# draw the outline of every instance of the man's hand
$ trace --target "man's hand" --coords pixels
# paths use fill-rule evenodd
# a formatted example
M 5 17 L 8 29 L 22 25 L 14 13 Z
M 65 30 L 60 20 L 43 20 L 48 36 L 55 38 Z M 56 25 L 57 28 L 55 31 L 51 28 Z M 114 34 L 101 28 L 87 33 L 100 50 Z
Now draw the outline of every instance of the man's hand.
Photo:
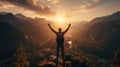
M 50 23 L 47 24 L 50 26 Z
M 68 24 L 71 25 L 71 23 Z

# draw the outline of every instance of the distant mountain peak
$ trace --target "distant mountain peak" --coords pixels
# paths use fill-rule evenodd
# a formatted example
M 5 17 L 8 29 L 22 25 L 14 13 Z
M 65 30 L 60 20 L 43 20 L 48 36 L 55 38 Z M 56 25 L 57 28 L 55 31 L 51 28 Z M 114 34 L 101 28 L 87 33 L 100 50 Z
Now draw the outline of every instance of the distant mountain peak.
M 23 19 L 24 18 L 26 18 L 24 15 L 20 14 L 15 14 L 15 17 Z
M 116 11 L 118 12 L 112 13 L 115 14 L 120 14 L 120 11 Z
M 113 20 L 120 19 L 120 11 L 118 11 L 114 13 L 106 16 L 98 17 L 94 19 L 90 22 L 94 23 L 92 24 L 100 22 L 105 21 Z
M 5 16 L 9 18 L 11 18 L 15 16 L 11 13 L 7 13 Z
M 15 16 L 17 16 L 26 17 L 24 15 L 20 14 L 15 14 Z
M 6 12 L 0 12 L 0 15 L 6 15 L 8 13 Z
M 0 12 L 0 16 L 1 15 L 9 17 L 14 17 L 14 14 L 6 12 Z
M 120 11 L 118 11 L 114 13 L 110 16 L 115 17 L 120 17 Z

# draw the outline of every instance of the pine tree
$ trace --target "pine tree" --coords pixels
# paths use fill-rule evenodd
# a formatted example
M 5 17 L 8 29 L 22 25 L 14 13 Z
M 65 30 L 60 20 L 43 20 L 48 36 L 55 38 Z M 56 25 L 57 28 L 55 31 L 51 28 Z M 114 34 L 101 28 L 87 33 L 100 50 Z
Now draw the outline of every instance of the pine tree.
M 14 57 L 15 59 L 13 63 L 13 67 L 29 67 L 29 61 L 27 61 L 27 56 L 25 52 L 25 49 L 23 47 L 19 47 L 18 49 L 17 47 L 17 51 L 15 55 L 14 53 Z
M 120 67 L 120 49 L 118 49 L 115 53 L 113 61 L 113 67 Z

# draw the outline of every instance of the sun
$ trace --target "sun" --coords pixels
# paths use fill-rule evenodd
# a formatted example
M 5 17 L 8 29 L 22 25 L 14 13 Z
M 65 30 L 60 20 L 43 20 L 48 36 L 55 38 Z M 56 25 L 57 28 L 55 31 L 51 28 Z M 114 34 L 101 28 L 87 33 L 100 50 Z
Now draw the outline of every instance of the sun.
M 66 23 L 68 18 L 63 14 L 56 14 L 58 15 L 50 16 L 46 17 L 46 19 L 52 21 L 57 24 L 65 24 Z
M 54 27 L 54 29 L 58 30 L 58 28 L 62 28 L 63 30 L 66 29 L 67 24 L 68 26 L 69 21 L 68 17 L 67 17 L 63 14 L 56 14 L 58 15 L 50 16 L 46 17 L 46 19 L 51 21 L 54 22 L 50 24 Z
M 55 21 L 58 23 L 64 23 L 65 22 L 65 18 L 62 16 L 57 16 Z
M 64 28 L 64 26 L 65 28 L 67 23 L 68 25 L 68 22 L 67 17 L 63 14 L 59 14 L 52 16 L 46 18 L 54 23 L 51 24 L 56 28 L 56 29 L 60 27 Z

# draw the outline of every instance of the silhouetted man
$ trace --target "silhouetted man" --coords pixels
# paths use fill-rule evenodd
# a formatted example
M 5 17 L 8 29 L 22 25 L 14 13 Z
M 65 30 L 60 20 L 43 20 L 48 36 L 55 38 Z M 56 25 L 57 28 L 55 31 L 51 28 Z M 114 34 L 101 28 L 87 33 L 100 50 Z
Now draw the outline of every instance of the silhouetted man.
M 63 30 L 60 28 L 58 28 L 58 32 L 53 29 L 50 24 L 48 24 L 49 28 L 55 33 L 57 37 L 56 36 L 57 48 L 57 60 L 56 67 L 58 67 L 58 60 L 59 54 L 59 50 L 61 47 L 62 54 L 63 66 L 64 67 L 65 66 L 64 55 L 64 35 L 69 29 L 71 25 L 70 23 L 65 31 L 61 31 Z

